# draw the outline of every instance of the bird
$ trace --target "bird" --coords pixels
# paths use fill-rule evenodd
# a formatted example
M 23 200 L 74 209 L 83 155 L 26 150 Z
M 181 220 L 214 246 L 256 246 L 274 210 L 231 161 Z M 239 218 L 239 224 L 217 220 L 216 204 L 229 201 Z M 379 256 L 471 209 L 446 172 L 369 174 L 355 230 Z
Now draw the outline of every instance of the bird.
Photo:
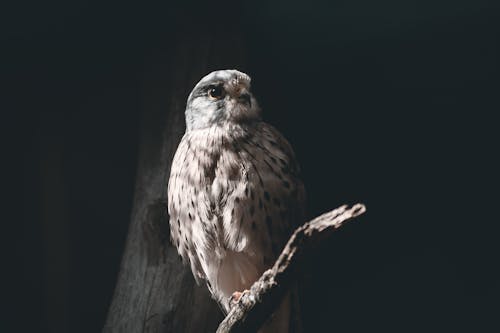
M 251 79 L 249 75 L 234 69 L 214 71 L 203 77 L 195 86 L 187 98 L 185 113 L 186 130 L 177 148 L 172 162 L 168 184 L 168 207 L 171 241 L 184 262 L 189 264 L 197 284 L 205 283 L 210 293 L 227 315 L 233 302 L 258 279 L 265 270 L 270 268 L 280 253 L 294 229 L 303 222 L 305 206 L 305 189 L 300 177 L 300 169 L 292 147 L 282 134 L 271 125 L 263 121 L 261 109 L 251 90 Z M 290 332 L 292 304 L 291 295 L 287 295 L 279 307 L 259 332 Z

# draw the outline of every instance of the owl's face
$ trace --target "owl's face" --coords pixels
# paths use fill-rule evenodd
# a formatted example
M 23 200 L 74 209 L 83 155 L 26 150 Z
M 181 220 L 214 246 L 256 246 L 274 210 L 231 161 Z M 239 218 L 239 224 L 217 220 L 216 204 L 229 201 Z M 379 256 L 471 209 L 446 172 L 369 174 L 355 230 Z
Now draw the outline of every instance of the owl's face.
M 254 121 L 260 118 L 260 110 L 255 99 L 250 91 L 250 78 L 247 74 L 234 70 L 219 70 L 211 73 L 200 80 L 188 97 L 186 111 L 186 122 L 187 130 L 201 129 L 225 122 L 232 122 L 241 123 Z

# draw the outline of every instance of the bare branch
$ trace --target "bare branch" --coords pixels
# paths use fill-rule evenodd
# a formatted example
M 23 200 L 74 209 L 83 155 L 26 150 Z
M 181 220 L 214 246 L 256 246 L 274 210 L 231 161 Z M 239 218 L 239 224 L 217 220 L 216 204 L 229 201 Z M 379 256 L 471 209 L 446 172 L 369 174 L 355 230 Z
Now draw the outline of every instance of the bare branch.
M 303 261 L 313 256 L 318 245 L 326 239 L 345 222 L 358 216 L 365 212 L 365 205 L 357 204 L 350 208 L 346 205 L 324 214 L 297 228 L 292 235 L 272 268 L 264 272 L 262 276 L 253 284 L 249 292 L 243 294 L 238 303 L 233 306 L 230 312 L 218 327 L 217 333 L 256 332 L 276 309 L 289 287 L 298 277 L 298 269 Z

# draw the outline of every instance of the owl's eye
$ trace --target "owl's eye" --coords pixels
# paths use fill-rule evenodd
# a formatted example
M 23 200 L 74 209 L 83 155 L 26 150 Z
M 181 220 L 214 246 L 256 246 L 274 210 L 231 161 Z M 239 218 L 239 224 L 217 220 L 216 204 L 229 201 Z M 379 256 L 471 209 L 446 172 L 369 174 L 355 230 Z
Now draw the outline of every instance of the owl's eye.
M 223 97 L 224 95 L 224 90 L 221 84 L 216 86 L 212 86 L 208 88 L 208 96 L 212 99 L 219 99 Z

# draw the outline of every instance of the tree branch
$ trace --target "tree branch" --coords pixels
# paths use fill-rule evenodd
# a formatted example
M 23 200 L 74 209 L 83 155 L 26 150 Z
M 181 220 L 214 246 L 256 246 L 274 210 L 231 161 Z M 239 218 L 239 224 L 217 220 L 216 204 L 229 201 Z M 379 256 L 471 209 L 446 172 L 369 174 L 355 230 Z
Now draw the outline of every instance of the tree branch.
M 217 333 L 256 332 L 275 310 L 280 303 L 287 290 L 297 278 L 301 263 L 314 255 L 318 244 L 324 241 L 338 228 L 345 222 L 358 216 L 365 212 L 365 205 L 357 204 L 350 208 L 346 205 L 324 214 L 297 228 L 292 235 L 272 268 L 264 272 L 262 276 L 253 284 L 249 292 L 245 292 L 218 327 Z

